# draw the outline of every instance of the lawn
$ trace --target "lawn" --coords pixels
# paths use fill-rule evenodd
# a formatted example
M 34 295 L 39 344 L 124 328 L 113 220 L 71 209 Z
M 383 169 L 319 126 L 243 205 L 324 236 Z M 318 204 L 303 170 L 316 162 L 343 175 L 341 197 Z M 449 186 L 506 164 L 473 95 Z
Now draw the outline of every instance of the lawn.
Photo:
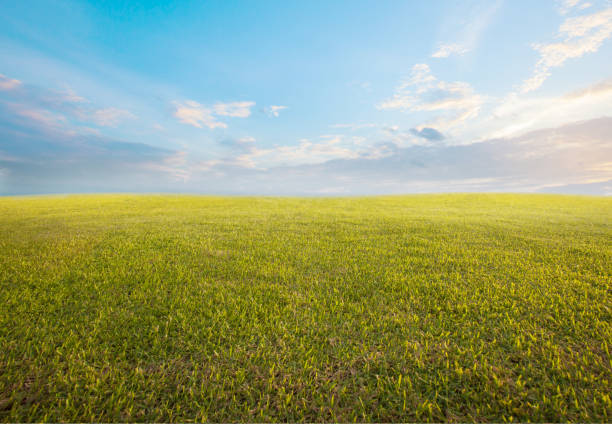
M 612 197 L 459 194 L 349 198 L 293 198 L 107 195 L 0 198 L 0 421 L 372 421 L 612 421 Z

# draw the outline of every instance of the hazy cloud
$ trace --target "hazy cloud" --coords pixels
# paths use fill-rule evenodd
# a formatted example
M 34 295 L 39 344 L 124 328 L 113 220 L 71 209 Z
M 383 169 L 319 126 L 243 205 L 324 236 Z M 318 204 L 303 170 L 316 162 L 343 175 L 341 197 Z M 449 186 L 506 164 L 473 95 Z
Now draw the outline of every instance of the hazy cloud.
M 99 107 L 77 93 L 69 87 L 62 90 L 56 90 L 46 89 L 31 85 L 24 84 L 20 81 L 0 75 L 0 89 L 3 95 L 0 100 L 10 103 L 10 109 L 23 116 L 27 116 L 35 121 L 43 122 L 48 125 L 57 125 L 66 123 L 68 118 L 83 124 L 90 124 L 113 127 L 128 119 L 134 119 L 135 115 L 127 110 L 113 107 Z
M 181 174 L 181 168 L 171 164 L 175 152 L 139 143 L 132 143 L 119 141 L 93 133 L 64 127 L 62 119 L 58 121 L 49 116 L 47 112 L 38 115 L 32 111 L 14 110 L 0 103 L 0 167 L 3 171 L 0 177 L 0 194 L 45 193 L 75 191 L 125 191 L 151 190 L 158 183 L 166 184 L 175 180 L 175 176 Z

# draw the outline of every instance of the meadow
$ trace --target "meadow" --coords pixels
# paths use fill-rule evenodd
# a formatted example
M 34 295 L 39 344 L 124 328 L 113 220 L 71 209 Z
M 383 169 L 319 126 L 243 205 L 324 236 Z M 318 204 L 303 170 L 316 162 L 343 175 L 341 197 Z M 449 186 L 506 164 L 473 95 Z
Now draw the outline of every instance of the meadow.
M 347 198 L 265 198 L 152 195 L 98 195 L 0 198 L 0 421 L 345 421 L 588 421 L 612 421 L 612 198 L 542 195 L 458 194 Z

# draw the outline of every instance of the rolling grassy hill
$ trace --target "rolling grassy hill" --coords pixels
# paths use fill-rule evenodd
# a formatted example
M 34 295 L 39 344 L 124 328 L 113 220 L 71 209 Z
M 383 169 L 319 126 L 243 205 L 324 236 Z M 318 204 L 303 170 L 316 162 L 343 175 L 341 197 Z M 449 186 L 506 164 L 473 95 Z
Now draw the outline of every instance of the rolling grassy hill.
M 430 421 L 610 421 L 612 417 L 612 283 L 612 198 L 535 195 L 478 195 L 474 194 L 320 199 L 105 195 L 0 199 L 0 419 L 4 421 Z

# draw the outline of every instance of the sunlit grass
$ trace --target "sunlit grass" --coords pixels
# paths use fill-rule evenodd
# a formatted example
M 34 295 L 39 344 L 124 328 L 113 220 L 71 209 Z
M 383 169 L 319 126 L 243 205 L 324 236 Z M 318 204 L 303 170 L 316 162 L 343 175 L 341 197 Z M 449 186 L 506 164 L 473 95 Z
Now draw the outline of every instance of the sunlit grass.
M 441 421 L 611 421 L 612 409 L 612 326 L 612 198 L 517 195 L 437 195 L 333 199 L 297 199 L 111 195 L 0 199 L 0 418 L 4 421 Z

